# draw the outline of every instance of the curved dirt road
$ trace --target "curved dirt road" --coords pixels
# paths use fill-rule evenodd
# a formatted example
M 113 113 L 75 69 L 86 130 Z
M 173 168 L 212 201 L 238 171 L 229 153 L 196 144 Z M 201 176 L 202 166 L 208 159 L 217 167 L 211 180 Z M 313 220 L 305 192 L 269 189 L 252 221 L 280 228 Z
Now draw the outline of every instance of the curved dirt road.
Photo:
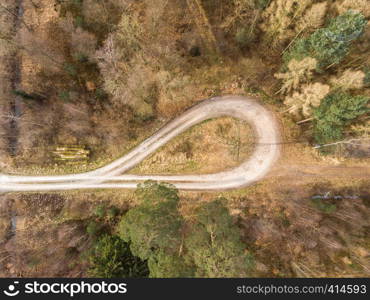
M 220 190 L 237 188 L 249 185 L 259 180 L 267 174 L 278 157 L 280 150 L 278 125 L 273 115 L 253 99 L 240 96 L 226 96 L 212 98 L 204 101 L 191 108 L 169 123 L 156 133 L 135 148 L 131 152 L 103 167 L 90 172 L 76 174 L 56 176 L 16 176 L 0 174 L 0 191 L 4 192 L 19 191 L 40 191 L 109 188 L 136 188 L 137 184 L 149 179 L 160 181 L 170 182 L 180 189 L 193 190 Z M 229 116 L 245 120 L 253 126 L 256 136 L 256 147 L 250 158 L 234 169 L 214 174 L 196 175 L 129 175 L 124 173 L 138 164 L 170 140 L 191 127 L 205 120 L 222 116 Z

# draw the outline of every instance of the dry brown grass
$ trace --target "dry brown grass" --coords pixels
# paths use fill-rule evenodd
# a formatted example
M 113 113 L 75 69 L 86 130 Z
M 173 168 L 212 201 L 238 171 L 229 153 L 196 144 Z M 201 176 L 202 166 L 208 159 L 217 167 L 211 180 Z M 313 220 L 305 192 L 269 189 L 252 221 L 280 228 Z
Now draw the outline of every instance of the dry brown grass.
M 206 47 L 210 54 L 221 54 L 214 34 L 206 13 L 203 7 L 202 1 L 198 0 L 187 0 L 188 7 L 190 12 L 193 16 L 194 21 L 198 28 L 200 34 Z
M 252 186 L 235 190 L 220 192 L 181 192 L 181 211 L 187 217 L 200 202 L 208 201 L 225 196 L 230 212 L 242 228 L 245 241 L 255 255 L 257 262 L 257 272 L 262 276 L 332 277 L 355 276 L 368 276 L 370 267 L 368 263 L 369 253 L 367 249 L 369 241 L 367 231 L 368 226 L 369 200 L 368 187 L 370 183 L 370 169 L 366 159 L 353 159 L 339 160 L 334 157 L 321 156 L 306 142 L 299 143 L 298 140 L 301 136 L 299 126 L 294 124 L 289 117 L 282 116 L 283 149 L 281 157 L 271 173 L 263 180 Z M 336 212 L 327 215 L 311 205 L 312 195 L 323 195 L 330 191 L 331 195 L 358 196 L 358 199 L 347 198 L 336 202 Z
M 253 132 L 247 123 L 239 120 L 227 117 L 223 117 L 205 122 L 192 128 L 186 132 L 177 137 L 159 150 L 149 158 L 145 160 L 130 173 L 140 174 L 185 174 L 194 173 L 198 174 L 219 172 L 237 166 L 248 157 L 253 149 Z
M 0 241 L 0 277 L 79 277 L 85 274 L 87 262 L 84 256 L 91 246 L 91 238 L 86 231 L 86 226 L 94 217 L 97 205 L 101 204 L 110 207 L 114 206 L 122 212 L 127 210 L 134 202 L 132 193 L 117 193 L 116 191 L 92 192 L 87 191 L 81 192 L 76 191 L 69 193 L 45 193 L 9 194 L 1 199 L 0 212 L 1 232 Z M 10 235 L 10 215 L 15 216 L 15 229 Z M 6 239 L 2 240 L 3 234 Z
M 348 277 L 368 276 L 370 266 L 368 260 L 369 255 L 368 246 L 369 241 L 367 231 L 369 224 L 367 216 L 369 212 L 368 201 L 370 197 L 366 188 L 370 182 L 365 180 L 339 180 L 335 178 L 319 179 L 310 177 L 303 180 L 297 180 L 298 174 L 286 180 L 282 178 L 267 178 L 256 185 L 247 188 L 225 192 L 182 192 L 181 210 L 185 217 L 191 216 L 193 210 L 203 201 L 211 201 L 219 197 L 225 197 L 230 211 L 237 223 L 241 226 L 245 242 L 254 254 L 257 262 L 257 273 L 261 276 L 298 277 Z M 347 198 L 340 200 L 335 200 L 336 212 L 329 214 L 323 213 L 312 205 L 311 199 L 312 195 L 323 195 L 329 191 L 331 195 L 358 196 L 358 199 Z
M 182 214 L 188 218 L 200 202 L 225 196 L 231 213 L 242 228 L 245 242 L 256 255 L 257 268 L 262 276 L 368 276 L 369 239 L 367 233 L 368 213 L 369 159 L 344 159 L 338 155 L 322 156 L 309 145 L 309 124 L 301 130 L 287 114 L 279 114 L 283 137 L 282 156 L 272 171 L 265 179 L 250 187 L 225 192 L 180 192 Z M 199 44 L 199 37 L 187 17 L 182 16 L 185 1 L 171 2 L 166 10 L 151 1 L 148 10 L 142 10 L 140 16 L 148 18 L 143 24 L 150 27 L 152 18 L 159 25 L 145 33 L 153 37 L 144 36 L 148 44 L 140 55 L 147 60 L 135 60 L 132 68 L 122 70 L 144 72 L 157 85 L 159 95 L 154 107 L 159 118 L 156 122 L 143 123 L 133 132 L 128 131 L 131 125 L 127 111 L 114 109 L 90 112 L 88 107 L 81 105 L 83 112 L 78 112 L 75 105 L 52 104 L 32 112 L 26 108 L 21 129 L 24 143 L 30 150 L 17 160 L 19 173 L 38 174 L 55 174 L 84 171 L 101 166 L 127 152 L 164 124 L 200 99 L 225 94 L 241 94 L 258 89 L 272 95 L 278 90 L 273 74 L 277 71 L 279 61 L 268 58 L 270 52 L 262 53 L 257 45 L 255 54 L 239 53 L 241 57 L 224 58 L 216 64 L 205 63 L 202 57 L 189 58 L 188 51 L 191 46 Z M 4 229 L 3 235 L 9 232 L 9 213 L 19 214 L 17 237 L 0 246 L 0 276 L 80 276 L 84 268 L 80 265 L 68 265 L 78 260 L 66 252 L 67 247 L 82 249 L 85 236 L 80 225 L 92 216 L 97 204 L 112 204 L 124 210 L 138 203 L 133 191 L 126 190 L 95 190 L 40 194 L 13 194 L 6 196 L 16 204 L 12 209 L 6 208 L 1 210 L 0 228 Z M 181 174 L 217 172 L 237 165 L 252 151 L 253 137 L 247 124 L 241 124 L 241 134 L 247 145 L 239 159 L 235 159 L 235 149 L 226 141 L 236 136 L 239 124 L 233 119 L 222 118 L 199 125 L 173 140 L 135 169 L 132 173 Z M 48 139 L 58 142 L 69 140 L 74 143 L 86 133 L 87 144 L 95 148 L 93 160 L 87 165 L 72 166 L 54 165 L 39 166 L 45 156 L 41 149 L 48 146 Z M 37 43 L 48 37 L 46 28 L 58 18 L 52 8 L 54 1 L 34 0 L 42 7 L 37 11 L 25 0 L 25 21 L 34 26 Z M 346 199 L 338 203 L 337 211 L 329 216 L 310 206 L 310 197 L 315 193 L 327 192 L 360 195 L 360 199 Z M 40 69 L 37 56 L 24 52 L 22 58 L 22 84 L 25 89 L 39 86 L 35 75 Z M 298 17 L 287 15 L 288 24 L 280 24 L 282 41 L 297 35 L 298 31 L 290 32 L 290 23 Z M 51 127 L 43 133 L 39 128 L 46 128 L 59 118 L 68 124 L 54 131 Z M 217 134 L 218 125 L 231 124 L 230 132 L 224 139 Z M 366 56 L 370 30 L 368 29 L 360 42 Z M 2 83 L 1 101 L 8 98 L 11 89 Z M 145 74 L 136 74 L 131 81 L 145 81 Z M 10 50 L 2 45 L 0 49 L 1 60 L 5 52 Z M 7 65 L 1 63 L 1 73 L 9 70 Z M 271 110 L 277 111 L 279 106 L 276 100 Z M 10 79 L 3 74 L 1 78 L 3 83 Z M 268 97 L 269 104 L 278 97 Z M 131 85 L 135 93 L 139 85 Z M 6 101 L 1 108 L 7 110 Z M 1 198 L 0 207 L 6 202 Z M 264 96 L 260 102 L 267 102 Z M 106 149 L 99 146 L 106 143 Z
M 11 118 L 13 117 L 11 110 L 11 103 L 15 96 L 12 94 L 14 74 L 14 60 L 16 57 L 16 49 L 6 40 L 14 35 L 13 29 L 14 25 L 14 16 L 6 11 L 4 8 L 13 13 L 15 10 L 15 5 L 14 1 L 7 0 L 0 3 L 4 7 L 0 9 L 0 64 L 0 142 L 0 156 L 1 158 L 0 167 L 3 167 L 11 163 L 11 159 L 9 155 L 10 151 L 9 147 L 10 129 Z

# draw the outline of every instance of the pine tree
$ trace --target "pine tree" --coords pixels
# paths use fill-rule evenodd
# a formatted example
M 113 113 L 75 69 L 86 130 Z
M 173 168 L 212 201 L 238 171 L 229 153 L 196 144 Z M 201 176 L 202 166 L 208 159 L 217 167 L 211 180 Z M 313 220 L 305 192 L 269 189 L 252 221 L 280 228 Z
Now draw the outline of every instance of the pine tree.
M 170 254 L 163 251 L 158 251 L 155 256 L 151 256 L 148 261 L 148 265 L 150 270 L 150 278 L 173 278 L 182 277 L 180 278 L 189 277 L 194 277 L 194 266 L 190 264 L 187 264 L 184 258 L 179 256 L 176 254 Z
M 314 112 L 315 121 L 314 122 L 314 133 L 315 141 L 319 144 L 324 144 L 340 140 L 343 136 L 343 128 L 353 120 L 362 115 L 370 112 L 370 109 L 366 106 L 370 99 L 364 96 L 352 96 L 348 94 L 340 93 L 334 93 L 336 94 L 331 94 L 324 99 L 321 104 Z
M 351 42 L 357 39 L 363 34 L 365 26 L 367 22 L 363 15 L 359 13 L 351 10 L 331 20 L 328 27 L 319 29 L 307 38 L 299 39 L 293 46 L 290 51 L 286 52 L 283 57 L 285 68 L 292 59 L 301 60 L 308 56 L 314 58 L 318 61 L 317 70 L 321 71 L 325 68 L 331 65 L 338 64 L 345 56 L 348 53 Z
M 133 256 L 129 249 L 129 245 L 118 237 L 118 236 L 106 234 L 100 237 L 94 246 L 92 254 L 89 258 L 90 263 L 90 267 L 89 271 L 90 275 L 95 277 L 110 278 L 124 277 L 127 278 L 133 278 L 148 277 L 148 269 L 147 262 L 141 260 L 137 257 Z
M 233 277 L 245 277 L 250 276 L 254 263 L 252 256 L 246 252 L 245 246 L 241 241 L 239 229 L 235 226 L 227 208 L 223 204 L 221 200 L 218 200 L 201 205 L 196 211 L 194 222 L 192 229 L 185 241 L 186 248 L 189 256 L 193 261 L 196 266 L 196 277 L 209 277 L 213 278 L 218 277 L 224 278 Z
M 133 254 L 145 260 L 154 255 L 157 250 L 164 250 L 170 252 L 177 252 L 180 245 L 180 231 L 183 221 L 178 211 L 178 205 L 179 199 L 176 188 L 171 185 L 163 183 L 159 184 L 151 180 L 139 185 L 136 193 L 142 204 L 130 210 L 122 219 L 119 225 L 119 233 L 121 238 L 125 241 L 131 243 L 131 250 Z

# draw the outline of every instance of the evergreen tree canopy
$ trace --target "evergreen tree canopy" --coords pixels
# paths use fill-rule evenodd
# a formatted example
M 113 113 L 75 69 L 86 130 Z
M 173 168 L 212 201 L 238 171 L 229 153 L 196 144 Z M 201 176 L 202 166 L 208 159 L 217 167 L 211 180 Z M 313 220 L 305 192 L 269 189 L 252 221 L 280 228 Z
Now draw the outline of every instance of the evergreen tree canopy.
M 228 210 L 223 204 L 221 200 L 217 200 L 200 206 L 196 211 L 196 215 L 192 229 L 185 241 L 187 251 L 187 255 L 191 258 L 196 266 L 196 277 L 247 277 L 253 266 L 253 257 L 245 251 L 245 246 L 241 241 L 239 229 L 233 222 Z
M 160 250 L 156 254 L 155 256 L 151 256 L 148 261 L 148 264 L 150 272 L 150 277 L 155 278 L 174 278 L 178 277 L 182 278 L 189 277 L 194 277 L 194 268 L 196 267 L 191 264 L 187 264 L 186 260 L 182 257 L 181 257 L 176 254 L 170 254 Z
M 315 141 L 320 144 L 324 144 L 336 141 L 343 137 L 343 129 L 349 122 L 357 117 L 370 111 L 366 106 L 369 101 L 369 98 L 362 96 L 352 96 L 348 94 L 340 93 L 334 93 L 336 94 L 331 94 L 324 98 L 319 107 L 315 109 L 314 114 L 315 119 L 314 124 L 314 133 Z
M 283 59 L 286 66 L 293 59 L 299 61 L 307 57 L 315 58 L 318 62 L 317 69 L 319 71 L 328 66 L 334 64 L 338 64 L 344 57 L 348 53 L 351 42 L 361 36 L 367 23 L 365 17 L 360 13 L 349 10 L 345 13 L 333 19 L 326 28 L 320 28 L 308 37 L 297 40 L 290 50 L 284 54 Z
M 122 219 L 119 225 L 119 230 L 121 238 L 127 242 L 131 242 L 131 250 L 133 254 L 145 260 L 151 257 L 159 249 L 173 250 L 175 251 L 179 246 L 181 236 L 180 231 L 183 221 L 178 211 L 178 205 L 179 199 L 176 188 L 171 185 L 163 183 L 159 184 L 151 181 L 138 185 L 137 193 L 138 197 L 141 202 L 139 206 L 131 209 Z
M 192 222 L 185 222 L 178 211 L 178 205 L 179 199 L 177 190 L 171 185 L 149 181 L 138 186 L 137 195 L 141 201 L 140 205 L 130 210 L 122 219 L 119 226 L 120 237 L 131 244 L 131 250 L 133 254 L 148 261 L 148 265 L 151 277 L 244 277 L 248 276 L 253 266 L 253 259 L 245 250 L 245 246 L 241 241 L 239 229 L 233 222 L 228 210 L 220 200 L 200 205 L 195 211 Z
M 133 256 L 127 243 L 120 239 L 118 236 L 105 234 L 98 239 L 94 247 L 93 252 L 89 259 L 91 265 L 89 271 L 92 276 L 104 278 L 117 278 L 121 277 L 130 278 L 136 278 L 147 277 L 149 272 L 147 262 L 141 260 L 137 257 Z

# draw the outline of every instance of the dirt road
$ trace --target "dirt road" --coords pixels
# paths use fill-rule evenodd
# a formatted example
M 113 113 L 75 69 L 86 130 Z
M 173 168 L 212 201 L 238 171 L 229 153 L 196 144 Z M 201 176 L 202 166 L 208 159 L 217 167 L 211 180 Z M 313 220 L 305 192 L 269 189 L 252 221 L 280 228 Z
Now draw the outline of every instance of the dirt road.
M 252 184 L 265 176 L 269 171 L 279 156 L 280 150 L 279 127 L 272 113 L 259 104 L 253 99 L 240 96 L 225 96 L 208 99 L 191 108 L 169 123 L 156 133 L 135 148 L 131 152 L 103 167 L 90 172 L 58 176 L 22 176 L 0 175 L 0 191 L 4 192 L 17 191 L 40 191 L 107 188 L 136 188 L 137 184 L 149 179 L 160 181 L 170 182 L 180 189 L 189 190 L 222 190 L 242 187 Z M 250 123 L 254 130 L 256 137 L 256 147 L 250 158 L 237 167 L 231 170 L 214 174 L 161 176 L 157 175 L 134 175 L 124 174 L 169 141 L 189 128 L 205 120 L 222 116 L 229 116 L 241 119 Z

